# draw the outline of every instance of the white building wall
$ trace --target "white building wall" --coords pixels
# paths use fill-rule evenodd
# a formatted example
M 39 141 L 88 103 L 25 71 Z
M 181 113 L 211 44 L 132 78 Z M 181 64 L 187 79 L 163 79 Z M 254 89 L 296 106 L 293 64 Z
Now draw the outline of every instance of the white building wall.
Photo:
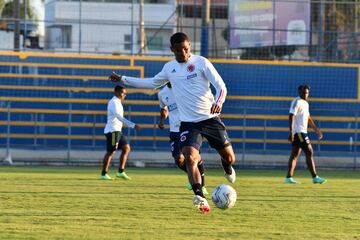
M 52 1 L 46 5 L 45 17 L 47 22 L 45 32 L 47 43 L 45 47 L 54 51 L 71 52 L 103 53 L 107 54 L 111 53 L 124 54 L 136 54 L 139 50 L 139 5 L 134 3 L 134 11 L 132 11 L 132 4 L 126 3 L 82 2 L 81 7 L 79 2 Z M 160 32 L 155 36 L 162 38 L 157 40 L 164 43 L 162 49 L 156 50 L 147 50 L 145 53 L 164 55 L 169 55 L 169 38 L 175 30 L 176 24 L 176 15 L 172 13 L 176 10 L 175 0 L 168 4 L 144 4 L 144 20 L 147 37 L 151 37 L 168 19 L 172 15 L 170 19 Z M 128 42 L 125 41 L 125 35 L 132 35 L 133 30 L 133 48 L 127 48 L 131 40 L 128 36 Z M 67 39 L 65 31 L 70 31 L 67 35 L 71 35 L 69 44 L 63 44 Z M 80 8 L 81 10 L 81 22 L 79 22 L 80 16 Z M 58 35 L 60 30 L 61 36 Z M 81 41 L 81 46 L 78 45 Z M 65 30 L 62 28 L 69 28 Z
M 14 50 L 14 32 L 12 31 L 8 31 L 0 30 L 0 50 L 5 51 L 10 51 Z M 23 39 L 22 34 L 19 40 L 20 42 L 20 49 L 24 48 L 23 47 Z

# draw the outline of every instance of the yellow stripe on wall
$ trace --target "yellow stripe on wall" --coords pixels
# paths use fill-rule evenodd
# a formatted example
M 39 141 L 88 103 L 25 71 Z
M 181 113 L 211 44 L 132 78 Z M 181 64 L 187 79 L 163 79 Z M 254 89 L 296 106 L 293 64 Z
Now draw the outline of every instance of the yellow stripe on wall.
M 78 87 L 74 87 L 52 86 L 26 86 L 0 85 L 0 89 L 26 90 L 31 90 L 54 91 L 61 91 L 84 92 L 113 92 L 113 88 L 106 88 Z M 127 90 L 127 94 L 144 93 L 142 94 L 152 95 L 156 94 L 160 91 L 157 89 L 148 89 L 134 88 L 130 88 L 128 89 Z M 0 97 L 2 99 L 10 101 L 22 101 L 21 98 L 17 97 Z M 46 99 L 46 101 L 50 101 L 53 99 L 57 100 L 56 101 L 60 100 L 61 102 L 61 98 L 41 98 L 42 100 Z M 31 101 L 32 98 L 36 102 L 38 98 L 34 97 L 26 97 L 27 101 Z M 83 99 L 86 101 L 92 102 L 93 101 L 98 99 Z M 158 101 L 153 101 L 149 100 L 151 102 L 156 102 L 158 105 Z M 138 100 L 139 101 L 148 101 L 146 100 Z M 109 101 L 107 100 L 99 100 L 102 101 Z M 82 100 L 80 99 L 79 98 L 78 102 Z M 137 101 L 137 100 L 133 100 L 133 101 Z M 111 96 L 110 94 L 109 97 Z
M 25 59 L 29 57 L 42 57 L 63 58 L 70 58 L 91 59 L 105 59 L 124 60 L 130 60 L 132 56 L 116 55 L 104 55 L 88 54 L 84 54 L 64 53 L 54 53 L 26 52 L 0 52 L 0 55 L 7 56 L 17 56 L 21 59 Z
M 20 66 L 37 67 L 41 67 L 62 68 L 68 68 L 89 69 L 100 69 L 121 70 L 134 70 L 143 71 L 144 67 L 142 66 L 129 66 L 113 65 L 109 65 L 89 64 L 78 64 L 48 63 L 41 63 L 21 62 L 0 62 L 0 66 Z

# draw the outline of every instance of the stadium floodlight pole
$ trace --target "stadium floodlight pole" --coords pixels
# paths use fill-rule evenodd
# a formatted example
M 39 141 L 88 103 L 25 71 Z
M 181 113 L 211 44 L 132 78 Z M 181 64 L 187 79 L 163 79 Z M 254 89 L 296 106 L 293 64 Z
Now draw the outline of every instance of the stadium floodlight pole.
M 141 57 L 144 53 L 145 43 L 145 39 L 144 22 L 144 0 L 140 0 L 139 2 L 139 6 L 140 24 L 140 50 L 139 52 Z
M 80 0 L 79 3 L 79 43 L 78 52 L 80 55 L 81 51 L 81 40 L 82 36 L 80 35 L 82 35 L 81 30 L 82 12 L 82 0 Z
M 272 54 L 275 60 L 275 52 L 276 46 L 274 45 L 276 45 L 275 41 L 276 35 L 276 5 L 275 0 L 273 0 L 272 3 L 272 16 L 273 14 L 272 21 L 272 52 L 273 50 Z
M 23 0 L 24 10 L 24 24 L 23 39 L 23 51 L 27 50 L 26 49 L 26 45 L 27 29 L 27 23 L 26 18 L 27 18 L 26 16 L 27 12 L 26 8 L 27 10 L 27 0 Z
M 20 51 L 20 23 L 19 18 L 20 8 L 20 4 L 19 0 L 14 0 L 14 17 L 15 21 L 14 30 L 14 51 Z
M 135 3 L 134 5 L 135 0 L 132 0 L 131 13 L 131 56 L 135 55 L 134 54 L 134 9 Z
M 180 17 L 181 15 L 180 22 L 180 30 L 182 33 L 183 29 L 183 25 L 184 11 L 184 7 L 183 0 L 180 0 Z
M 201 38 L 201 55 L 204 57 L 208 57 L 208 53 L 209 31 L 210 13 L 210 0 L 202 0 L 202 19 Z
M 323 36 L 323 28 L 324 20 L 325 8 L 323 0 L 320 0 L 320 11 L 319 18 L 318 35 L 318 42 L 317 55 L 317 59 L 320 63 L 322 61 L 322 57 L 323 51 L 322 52 Z
M 357 0 L 356 3 L 353 4 L 356 4 L 355 9 L 355 19 L 354 32 L 357 32 L 359 27 L 359 22 L 360 6 L 360 0 Z

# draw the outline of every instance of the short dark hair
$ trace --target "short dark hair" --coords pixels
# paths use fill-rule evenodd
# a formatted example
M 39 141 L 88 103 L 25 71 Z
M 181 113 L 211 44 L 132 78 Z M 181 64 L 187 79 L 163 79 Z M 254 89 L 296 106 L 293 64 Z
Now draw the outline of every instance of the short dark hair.
M 178 43 L 183 43 L 181 42 L 189 41 L 189 39 L 188 37 L 185 33 L 181 32 L 176 32 L 178 33 L 173 34 L 170 39 L 171 46 L 173 46 Z
M 114 87 L 114 92 L 117 93 L 121 93 L 124 88 L 125 90 L 125 87 L 123 86 L 118 85 Z
M 310 86 L 308 85 L 303 85 L 303 89 L 307 89 L 310 90 Z
M 299 84 L 298 89 L 299 92 L 302 91 L 303 85 L 300 85 Z
M 300 92 L 304 89 L 306 89 L 310 90 L 310 86 L 308 85 L 299 85 L 298 88 L 299 93 Z

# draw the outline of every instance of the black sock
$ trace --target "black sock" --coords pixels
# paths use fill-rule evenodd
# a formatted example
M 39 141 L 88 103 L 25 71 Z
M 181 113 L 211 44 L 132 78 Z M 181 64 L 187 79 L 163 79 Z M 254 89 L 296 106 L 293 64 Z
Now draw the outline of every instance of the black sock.
M 228 175 L 232 174 L 232 171 L 231 164 L 227 163 L 222 157 L 221 161 L 223 168 L 227 175 L 228 173 Z
M 118 171 L 120 173 L 124 172 L 124 169 L 119 168 Z
M 201 184 L 197 183 L 193 184 L 192 183 L 192 188 L 195 195 L 198 195 L 204 198 L 205 198 L 205 197 L 202 191 L 202 187 Z
M 201 176 L 202 184 L 201 182 L 202 186 L 205 186 L 205 178 L 204 167 L 202 159 L 201 162 L 200 160 L 197 166 Z
M 103 176 L 107 174 L 108 173 L 104 170 L 102 170 L 101 175 Z

